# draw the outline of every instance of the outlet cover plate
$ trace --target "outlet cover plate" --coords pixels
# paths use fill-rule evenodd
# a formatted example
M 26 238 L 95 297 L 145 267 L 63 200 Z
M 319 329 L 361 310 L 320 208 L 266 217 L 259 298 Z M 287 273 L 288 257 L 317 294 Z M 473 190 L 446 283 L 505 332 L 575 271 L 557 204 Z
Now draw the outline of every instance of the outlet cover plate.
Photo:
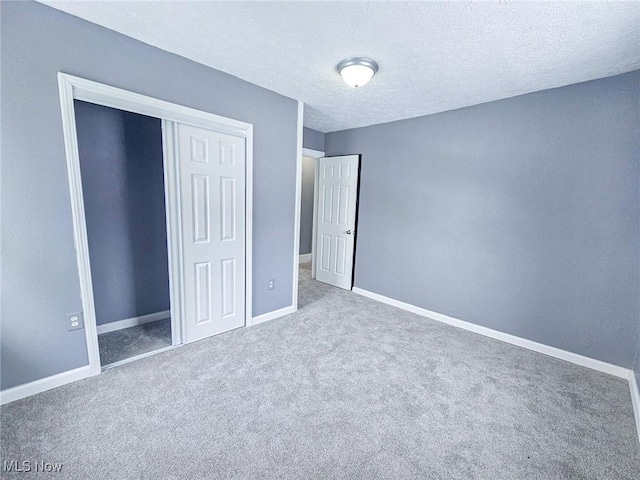
M 82 311 L 77 313 L 67 314 L 66 317 L 67 323 L 67 327 L 68 331 L 78 330 L 84 328 L 83 318 Z

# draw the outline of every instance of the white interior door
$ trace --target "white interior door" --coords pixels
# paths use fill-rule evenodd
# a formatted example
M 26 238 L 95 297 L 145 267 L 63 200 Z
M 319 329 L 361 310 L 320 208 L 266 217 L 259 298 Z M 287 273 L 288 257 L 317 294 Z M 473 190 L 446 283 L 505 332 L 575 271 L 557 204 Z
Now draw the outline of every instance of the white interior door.
M 246 151 L 244 138 L 183 124 L 177 124 L 177 148 L 180 191 L 180 207 L 182 234 L 182 251 L 184 331 L 184 342 L 191 342 L 245 325 L 245 199 Z
M 352 275 L 354 254 L 355 222 L 357 198 L 359 155 L 354 155 L 345 156 L 320 158 L 318 172 L 318 204 L 315 272 L 317 280 L 342 288 L 352 290 Z

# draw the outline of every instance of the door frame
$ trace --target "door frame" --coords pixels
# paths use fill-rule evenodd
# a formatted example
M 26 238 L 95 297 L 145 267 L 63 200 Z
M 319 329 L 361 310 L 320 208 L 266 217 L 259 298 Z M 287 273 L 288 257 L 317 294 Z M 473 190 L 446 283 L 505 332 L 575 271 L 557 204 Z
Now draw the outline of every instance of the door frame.
M 302 156 L 308 157 L 314 159 L 314 192 L 312 226 L 312 242 L 311 259 L 312 267 L 311 278 L 315 279 L 315 266 L 316 240 L 317 218 L 317 208 L 318 198 L 317 193 L 318 187 L 319 159 L 325 157 L 325 152 L 307 148 L 302 148 Z
M 101 372 L 97 328 L 81 176 L 75 116 L 74 99 L 161 119 L 163 128 L 163 160 L 167 225 L 168 260 L 172 325 L 172 342 L 174 346 L 183 342 L 184 318 L 182 311 L 184 298 L 181 283 L 182 261 L 181 230 L 177 160 L 175 153 L 175 139 L 169 133 L 172 123 L 183 123 L 244 138 L 246 142 L 245 217 L 245 326 L 252 326 L 252 222 L 253 166 L 253 125 L 100 83 L 59 72 L 58 83 L 73 222 L 74 234 L 90 374 L 95 376 Z

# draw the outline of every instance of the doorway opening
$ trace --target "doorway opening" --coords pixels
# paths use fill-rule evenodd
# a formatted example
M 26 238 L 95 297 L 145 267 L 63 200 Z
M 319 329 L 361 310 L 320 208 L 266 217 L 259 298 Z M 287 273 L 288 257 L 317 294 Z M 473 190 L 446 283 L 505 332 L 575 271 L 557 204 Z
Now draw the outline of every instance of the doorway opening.
M 359 183 L 360 157 L 356 155 L 333 157 L 325 157 L 324 152 L 303 148 L 301 166 L 300 234 L 299 255 L 300 281 L 317 280 L 341 288 L 351 290 L 353 283 Z
M 312 275 L 319 281 L 350 291 L 353 286 L 358 208 L 360 155 L 346 155 L 344 156 L 325 157 L 318 159 L 316 179 L 316 222 L 314 251 L 313 256 L 315 261 L 312 266 Z
M 252 325 L 252 201 L 253 125 L 60 73 L 58 77 L 78 268 L 90 375 L 99 374 L 103 366 L 113 366 L 232 329 Z M 128 338 L 129 348 L 121 347 Z M 114 162 L 114 149 L 120 158 Z
M 311 269 L 314 232 L 315 214 L 314 210 L 316 186 L 315 186 L 317 163 L 318 159 L 324 157 L 324 152 L 303 148 L 302 158 L 301 179 L 300 229 L 299 250 L 299 264 Z
M 312 273 L 313 257 L 313 246 L 315 242 L 315 203 L 317 159 L 324 157 L 324 152 L 310 149 L 302 148 L 300 183 L 301 187 L 300 202 L 299 243 L 298 274 L 298 307 L 303 308 L 311 302 L 309 292 L 313 291 L 313 277 Z
M 88 243 L 101 367 L 107 368 L 133 358 L 172 346 L 168 255 L 162 144 L 162 127 L 160 119 L 81 101 L 75 99 L 74 104 Z
M 299 252 L 299 264 L 301 269 L 308 270 L 312 270 L 313 260 L 313 254 L 315 241 L 316 205 L 316 201 L 315 197 L 317 188 L 316 183 L 318 160 L 324 156 L 324 152 L 306 148 L 302 148 L 301 171 L 300 219 Z

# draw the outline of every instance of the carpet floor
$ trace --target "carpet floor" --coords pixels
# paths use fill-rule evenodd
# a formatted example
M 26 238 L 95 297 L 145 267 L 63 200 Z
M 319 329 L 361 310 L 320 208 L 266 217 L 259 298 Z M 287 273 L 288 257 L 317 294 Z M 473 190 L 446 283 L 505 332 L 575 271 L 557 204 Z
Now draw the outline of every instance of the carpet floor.
M 435 479 L 639 479 L 640 453 L 627 381 L 432 321 L 311 280 L 309 269 L 302 268 L 300 284 L 300 310 L 294 314 L 250 328 L 243 328 L 105 371 L 100 375 L 2 406 L 2 460 L 62 462 L 64 479 Z M 24 474 L 3 474 L 8 478 L 24 478 Z
M 171 319 L 165 319 L 157 321 L 102 334 L 98 336 L 99 349 L 101 364 L 103 367 L 135 356 L 154 351 L 172 345 L 171 330 Z

